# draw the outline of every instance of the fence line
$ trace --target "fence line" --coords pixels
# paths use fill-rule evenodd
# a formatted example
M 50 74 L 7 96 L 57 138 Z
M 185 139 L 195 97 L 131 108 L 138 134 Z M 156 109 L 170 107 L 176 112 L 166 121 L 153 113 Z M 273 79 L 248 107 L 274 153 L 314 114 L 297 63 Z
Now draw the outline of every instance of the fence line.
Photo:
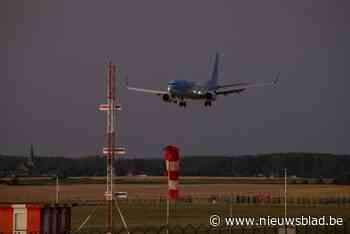
M 198 198 L 191 196 L 180 197 L 177 202 L 186 203 L 222 203 L 245 204 L 284 204 L 284 197 L 280 196 L 246 196 L 238 195 L 228 196 L 212 195 L 206 198 Z M 324 197 L 320 198 L 310 197 L 290 197 L 286 200 L 288 204 L 315 204 L 326 205 L 330 204 L 343 205 L 350 205 L 350 197 Z M 144 203 L 149 204 L 164 203 L 167 199 L 164 197 L 150 199 L 148 198 L 144 199 L 140 198 L 131 198 L 121 201 L 128 203 Z
M 229 203 L 238 204 L 275 204 L 279 205 L 284 203 L 284 197 L 282 196 L 256 195 L 252 196 L 240 195 L 220 195 L 214 194 L 207 197 L 198 197 L 190 195 L 185 196 L 178 199 L 178 203 L 192 203 L 196 204 L 203 203 L 211 203 L 213 204 L 218 203 L 231 204 Z M 345 197 L 288 197 L 286 202 L 290 205 L 337 205 L 346 206 L 350 205 L 350 197 L 343 196 Z M 162 204 L 167 201 L 165 196 L 154 196 L 152 197 L 136 197 L 124 199 L 119 200 L 121 203 L 140 204 Z M 105 201 L 97 200 L 91 200 L 76 199 L 64 201 L 69 203 L 88 204 L 99 204 L 103 205 Z

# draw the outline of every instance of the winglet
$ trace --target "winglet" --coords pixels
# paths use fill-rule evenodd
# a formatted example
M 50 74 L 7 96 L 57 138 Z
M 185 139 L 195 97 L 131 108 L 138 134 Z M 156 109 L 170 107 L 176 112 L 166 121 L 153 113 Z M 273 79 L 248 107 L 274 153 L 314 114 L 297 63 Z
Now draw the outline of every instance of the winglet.
M 280 72 L 278 72 L 277 75 L 276 75 L 274 80 L 273 83 L 275 86 L 277 84 L 279 80 Z

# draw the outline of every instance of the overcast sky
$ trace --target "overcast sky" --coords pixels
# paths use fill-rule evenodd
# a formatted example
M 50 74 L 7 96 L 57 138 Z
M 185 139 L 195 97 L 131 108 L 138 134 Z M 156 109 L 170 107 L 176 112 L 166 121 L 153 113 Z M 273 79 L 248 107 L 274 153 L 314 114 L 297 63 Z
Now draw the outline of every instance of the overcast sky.
M 350 153 L 349 62 L 350 21 L 348 1 L 287 1 L 269 0 L 265 1 L 235 0 L 158 0 L 136 1 L 107 0 L 13 1 L 7 0 L 0 3 L 1 34 L 0 41 L 0 107 L 0 153 L 13 155 L 28 154 L 30 144 L 34 143 L 37 154 L 72 157 L 99 154 L 106 141 L 105 135 L 106 115 L 97 110 L 98 105 L 106 100 L 106 75 L 105 66 L 110 58 L 120 69 L 118 93 L 123 109 L 119 116 L 118 144 L 127 148 L 128 156 L 143 157 L 160 157 L 163 146 L 170 144 L 178 146 L 184 155 L 233 155 L 278 152 L 311 152 Z M 164 90 L 168 81 L 172 79 L 187 79 L 204 83 L 209 77 L 212 69 L 215 52 L 220 52 L 221 56 L 219 78 L 222 83 L 241 81 L 270 81 L 277 72 L 281 70 L 281 81 L 278 87 L 252 89 L 240 95 L 220 97 L 211 108 L 205 108 L 203 101 L 189 101 L 186 109 L 162 102 L 160 97 L 127 91 L 122 79 L 127 73 L 131 85 Z

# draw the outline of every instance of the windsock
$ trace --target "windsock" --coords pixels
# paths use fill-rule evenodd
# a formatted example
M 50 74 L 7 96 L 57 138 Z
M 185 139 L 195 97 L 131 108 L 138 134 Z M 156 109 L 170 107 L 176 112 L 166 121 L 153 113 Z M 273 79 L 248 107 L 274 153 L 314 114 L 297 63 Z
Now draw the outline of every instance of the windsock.
M 164 156 L 166 167 L 166 174 L 168 178 L 168 196 L 170 199 L 175 200 L 178 198 L 179 194 L 177 187 L 178 183 L 179 172 L 180 166 L 180 161 L 179 150 L 178 148 L 174 146 L 169 145 L 164 148 Z

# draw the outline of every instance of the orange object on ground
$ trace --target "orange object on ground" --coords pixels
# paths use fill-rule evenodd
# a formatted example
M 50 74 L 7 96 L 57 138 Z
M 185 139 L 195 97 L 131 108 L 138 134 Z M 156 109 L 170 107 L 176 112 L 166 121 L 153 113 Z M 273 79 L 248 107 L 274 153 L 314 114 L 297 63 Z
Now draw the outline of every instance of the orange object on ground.
M 13 227 L 13 210 L 11 206 L 11 205 L 0 206 L 0 233 L 12 233 Z

